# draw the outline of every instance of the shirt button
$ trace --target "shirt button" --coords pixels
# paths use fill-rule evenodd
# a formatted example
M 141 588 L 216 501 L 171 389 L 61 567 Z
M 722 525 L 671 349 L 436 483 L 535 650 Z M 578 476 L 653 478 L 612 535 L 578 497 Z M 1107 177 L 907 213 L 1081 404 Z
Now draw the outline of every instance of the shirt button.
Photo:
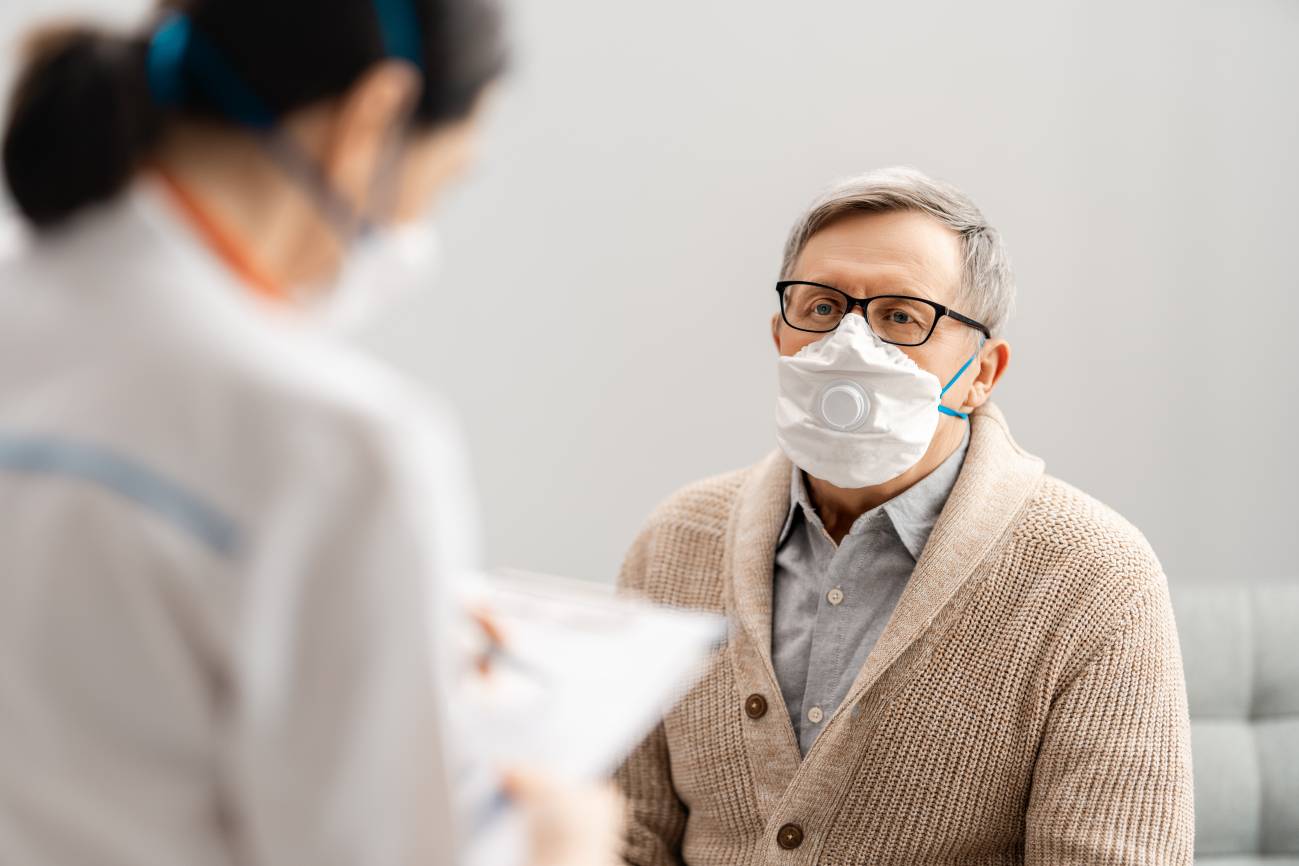
M 844 599 L 844 594 L 839 587 L 835 587 L 828 592 L 827 599 L 831 605 L 838 606 Z
M 808 710 L 807 717 L 813 724 L 819 724 L 823 718 L 823 712 L 821 708 L 815 706 Z
M 744 707 L 745 713 L 752 719 L 758 719 L 765 715 L 767 711 L 767 700 L 760 694 L 755 693 L 749 696 L 745 702 Z
M 789 850 L 797 849 L 802 843 L 804 839 L 804 834 L 802 829 L 798 824 L 792 823 L 787 823 L 780 828 L 777 834 L 777 840 L 778 844 L 782 849 Z

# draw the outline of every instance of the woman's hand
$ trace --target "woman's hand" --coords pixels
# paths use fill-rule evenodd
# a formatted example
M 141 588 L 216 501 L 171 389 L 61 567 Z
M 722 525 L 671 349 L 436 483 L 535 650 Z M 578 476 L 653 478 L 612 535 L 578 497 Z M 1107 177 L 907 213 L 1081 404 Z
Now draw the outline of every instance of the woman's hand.
M 514 772 L 506 780 L 506 789 L 520 804 L 528 818 L 531 844 L 528 866 L 620 866 L 625 815 L 623 799 L 611 784 L 585 785 L 560 781 L 529 772 Z

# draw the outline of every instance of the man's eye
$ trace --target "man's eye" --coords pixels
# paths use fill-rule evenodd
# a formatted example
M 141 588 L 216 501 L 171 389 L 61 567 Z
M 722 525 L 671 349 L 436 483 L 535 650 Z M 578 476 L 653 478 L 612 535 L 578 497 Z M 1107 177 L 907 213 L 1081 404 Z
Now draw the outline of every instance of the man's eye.
M 902 310 L 893 310 L 886 314 L 887 320 L 891 323 L 905 325 L 915 323 L 910 314 Z
M 815 305 L 814 311 L 817 315 L 826 316 L 831 315 L 834 311 L 833 305 L 827 302 L 822 302 Z

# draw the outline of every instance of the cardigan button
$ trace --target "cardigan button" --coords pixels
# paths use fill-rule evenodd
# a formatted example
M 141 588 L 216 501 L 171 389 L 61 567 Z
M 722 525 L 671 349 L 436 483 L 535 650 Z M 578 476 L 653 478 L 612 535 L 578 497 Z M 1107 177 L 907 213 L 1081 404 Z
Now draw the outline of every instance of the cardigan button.
M 745 702 L 744 707 L 745 713 L 752 719 L 758 719 L 762 717 L 766 714 L 768 707 L 766 699 L 760 694 L 755 693 L 749 696 Z
M 804 833 L 800 825 L 793 823 L 787 823 L 780 828 L 777 834 L 777 843 L 782 849 L 789 850 L 794 850 L 801 846 L 804 839 Z

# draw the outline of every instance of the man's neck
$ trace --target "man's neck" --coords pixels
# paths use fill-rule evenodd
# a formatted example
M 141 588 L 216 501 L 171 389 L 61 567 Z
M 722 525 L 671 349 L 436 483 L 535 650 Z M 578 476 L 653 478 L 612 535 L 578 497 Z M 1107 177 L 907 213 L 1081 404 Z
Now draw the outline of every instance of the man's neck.
M 823 480 L 805 474 L 808 494 L 826 530 L 837 546 L 860 516 L 894 498 L 927 476 L 957 450 L 963 439 L 968 421 L 944 416 L 924 456 L 913 466 L 898 476 L 882 484 L 863 488 L 840 488 Z

